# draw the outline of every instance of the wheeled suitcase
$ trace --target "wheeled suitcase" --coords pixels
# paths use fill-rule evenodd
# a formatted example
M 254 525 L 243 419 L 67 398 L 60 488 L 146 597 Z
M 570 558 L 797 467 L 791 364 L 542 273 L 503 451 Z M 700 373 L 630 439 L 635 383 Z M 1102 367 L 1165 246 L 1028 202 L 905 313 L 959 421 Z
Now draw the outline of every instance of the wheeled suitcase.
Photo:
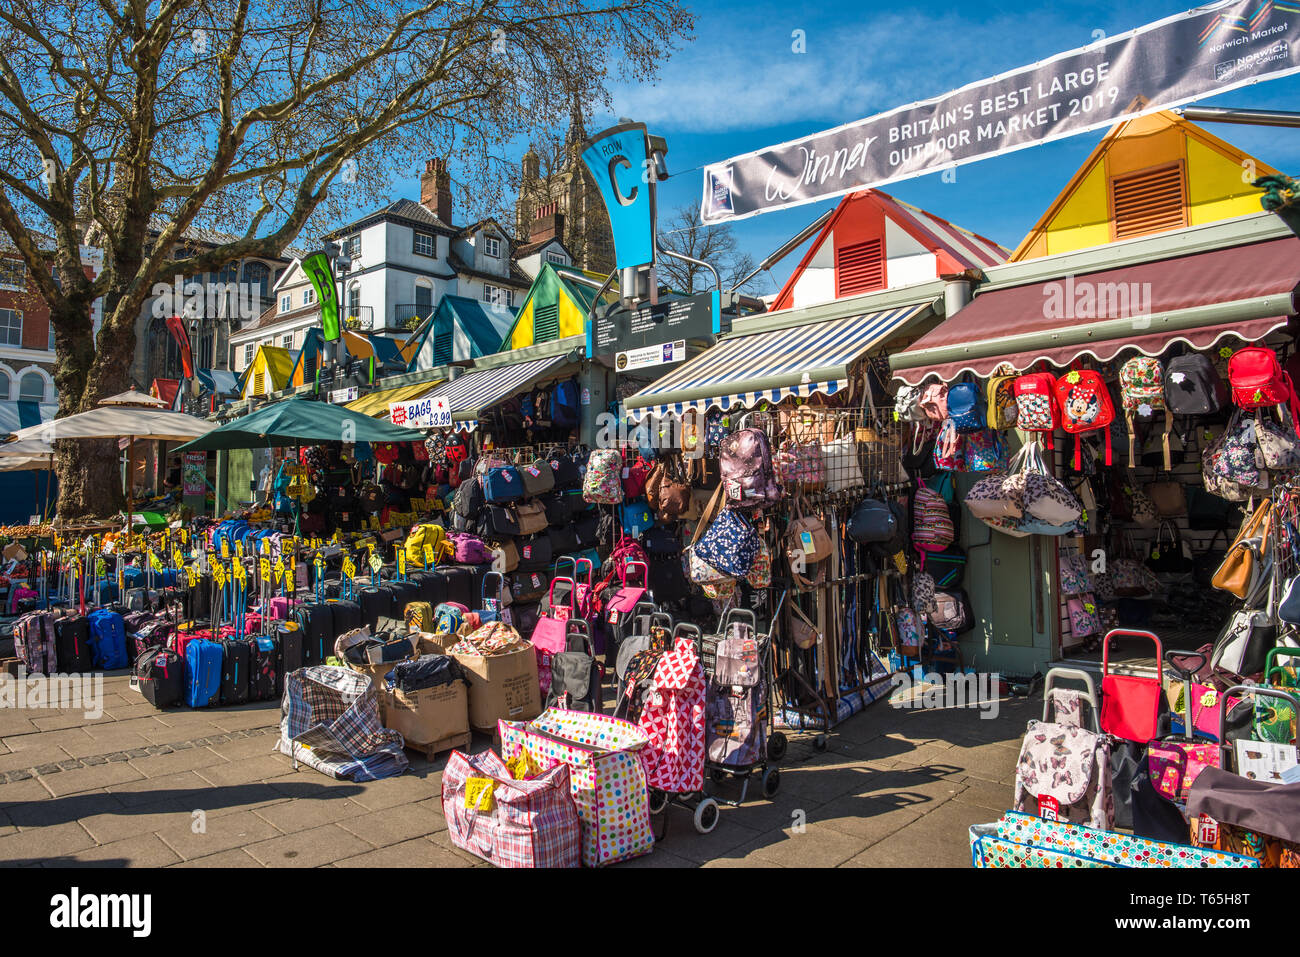
M 458 603 L 468 607 L 473 607 L 477 600 L 478 596 L 473 587 L 474 574 L 469 566 L 448 566 L 440 570 L 447 583 L 447 595 L 445 601 Z
M 340 603 L 316 603 L 298 607 L 295 611 L 294 619 L 300 633 L 299 643 L 302 659 L 298 667 L 322 664 L 332 653 L 332 648 L 337 632 L 337 613 Z
M 87 618 L 78 615 L 54 619 L 56 658 L 58 671 L 64 674 L 85 673 L 93 670 L 92 650 L 90 643 L 90 624 Z
M 296 621 L 279 623 L 275 635 L 280 657 L 280 670 L 277 676 L 276 692 L 277 696 L 283 693 L 285 675 L 304 667 L 304 637 L 302 629 Z
M 222 684 L 223 646 L 218 642 L 202 639 L 188 641 L 185 650 L 187 680 L 185 702 L 191 708 L 207 707 L 218 702 Z
M 249 698 L 249 683 L 250 649 L 247 639 L 228 638 L 222 641 L 223 659 L 220 698 L 221 705 L 234 705 L 246 703 Z
M 346 600 L 327 602 L 332 614 L 331 641 L 338 636 L 362 626 L 363 622 L 361 607 L 358 602 Z
M 153 706 L 160 709 L 179 704 L 186 689 L 186 670 L 184 660 L 173 651 L 158 646 L 147 650 L 135 660 L 133 668 L 134 675 L 133 684 Z
M 278 696 L 281 677 L 280 656 L 280 646 L 276 637 L 265 636 L 249 639 L 250 658 L 249 669 L 249 701 L 275 700 Z
M 372 633 L 376 630 L 379 617 L 393 617 L 394 613 L 393 604 L 393 596 L 390 591 L 376 586 L 370 586 L 360 589 L 358 596 L 362 618 L 362 623 L 369 627 Z
M 93 665 L 101 670 L 115 670 L 125 668 L 132 662 L 128 657 L 125 631 L 122 616 L 112 611 L 102 609 L 91 612 L 87 617 L 89 626 Z
M 412 576 L 412 581 L 419 587 L 419 600 L 427 603 L 434 607 L 448 600 L 448 579 L 439 571 L 432 570 L 419 572 Z
M 406 607 L 409 603 L 420 600 L 420 587 L 413 582 L 405 581 L 390 581 L 381 586 L 385 590 L 389 591 L 392 595 L 392 617 L 399 618 L 403 616 Z

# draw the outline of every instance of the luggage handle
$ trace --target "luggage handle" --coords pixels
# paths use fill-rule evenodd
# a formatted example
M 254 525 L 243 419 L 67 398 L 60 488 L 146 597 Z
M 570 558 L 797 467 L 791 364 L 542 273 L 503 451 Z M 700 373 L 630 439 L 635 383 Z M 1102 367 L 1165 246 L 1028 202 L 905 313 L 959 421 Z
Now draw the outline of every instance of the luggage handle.
M 575 580 L 580 580 L 580 571 L 584 565 L 587 567 L 586 582 L 589 592 L 593 584 L 594 572 L 594 562 L 589 558 L 583 557 L 575 560 L 574 564 L 575 568 L 574 576 Z
M 549 586 L 547 594 L 548 605 L 553 613 L 556 607 L 553 594 L 555 586 L 558 582 L 567 582 L 569 585 L 567 605 L 560 605 L 569 609 L 571 618 L 576 612 L 576 583 L 574 579 L 566 576 L 555 576 Z M 547 617 L 554 617 L 549 613 Z
M 1223 741 L 1219 742 L 1221 766 L 1226 769 L 1233 746 L 1227 739 L 1227 727 L 1226 723 L 1228 698 L 1234 694 L 1243 693 L 1276 698 L 1290 702 L 1295 713 L 1300 715 L 1300 698 L 1289 692 L 1257 685 L 1243 685 L 1231 686 L 1219 695 L 1219 727 Z M 1297 740 L 1293 737 L 1293 743 Z
M 1049 694 L 1055 679 L 1068 679 L 1082 681 L 1086 687 L 1086 697 L 1091 710 L 1091 714 L 1095 732 L 1100 732 L 1099 719 L 1099 701 L 1092 675 L 1079 669 L 1064 667 L 1055 667 L 1050 669 L 1044 679 L 1043 690 L 1043 722 L 1049 722 L 1049 710 L 1051 706 L 1051 699 Z
M 1208 663 L 1209 657 L 1200 651 L 1185 651 L 1173 649 L 1166 649 L 1163 656 L 1167 661 L 1169 669 L 1185 684 L 1191 683 L 1194 679 L 1197 672 Z M 1200 663 L 1194 668 L 1189 670 L 1178 665 L 1172 660 L 1174 656 L 1195 658 Z M 1300 649 L 1296 652 L 1300 656 Z
M 505 586 L 505 577 L 502 572 L 491 571 L 484 574 L 481 585 L 480 594 L 481 599 L 487 601 L 487 590 L 488 580 L 494 577 L 498 580 L 498 585 L 496 591 L 496 601 L 502 602 L 504 598 Z
M 1152 632 L 1139 630 L 1121 629 L 1113 629 L 1104 636 L 1103 643 L 1102 675 L 1104 679 L 1109 676 L 1109 647 L 1112 638 L 1122 636 L 1145 638 L 1150 640 L 1154 643 L 1156 651 L 1155 657 L 1157 664 L 1157 680 L 1163 688 L 1163 654 L 1160 639 Z
M 1267 686 L 1271 675 L 1274 671 L 1280 671 L 1287 666 L 1275 664 L 1275 659 L 1279 657 L 1287 657 L 1300 659 L 1300 648 L 1274 647 L 1267 652 L 1264 676 L 1265 685 Z
M 552 573 L 556 576 L 560 576 L 562 567 L 566 565 L 571 565 L 573 569 L 570 577 L 577 579 L 577 560 L 571 556 L 564 555 L 555 560 L 552 567 Z
M 727 627 L 734 618 L 748 619 L 746 620 L 757 636 L 758 631 L 756 614 L 751 609 L 738 607 L 729 608 L 724 614 L 720 626 L 720 632 L 725 634 Z

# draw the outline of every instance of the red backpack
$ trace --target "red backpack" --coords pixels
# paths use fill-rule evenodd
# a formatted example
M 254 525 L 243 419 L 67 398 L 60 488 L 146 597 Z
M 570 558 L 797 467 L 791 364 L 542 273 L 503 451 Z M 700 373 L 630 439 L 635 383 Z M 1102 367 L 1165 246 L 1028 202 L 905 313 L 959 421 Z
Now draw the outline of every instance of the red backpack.
M 1105 465 L 1112 465 L 1112 451 L 1110 426 L 1116 416 L 1109 392 L 1100 374 L 1094 370 L 1073 369 L 1055 381 L 1055 403 L 1059 413 L 1061 429 L 1076 436 L 1074 463 L 1075 470 L 1081 470 L 1081 433 L 1101 429 L 1105 437 Z
M 1014 384 L 1017 412 L 1016 427 L 1021 431 L 1046 433 L 1046 448 L 1053 449 L 1053 433 L 1059 425 L 1059 415 L 1054 396 L 1055 378 L 1051 373 L 1041 372 L 1018 376 Z
M 1261 347 L 1247 347 L 1234 352 L 1229 361 L 1229 383 L 1234 403 L 1243 410 L 1285 404 L 1290 404 L 1293 419 L 1295 414 L 1296 397 L 1292 379 L 1280 366 L 1276 354 L 1272 349 Z

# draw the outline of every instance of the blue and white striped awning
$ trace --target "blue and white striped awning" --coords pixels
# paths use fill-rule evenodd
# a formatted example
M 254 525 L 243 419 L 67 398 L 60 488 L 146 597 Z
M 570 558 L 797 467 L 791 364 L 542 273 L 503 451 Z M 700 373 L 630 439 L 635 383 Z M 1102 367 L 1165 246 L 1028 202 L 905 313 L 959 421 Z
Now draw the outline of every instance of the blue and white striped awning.
M 849 385 L 850 368 L 866 353 L 890 337 L 931 305 L 926 302 L 896 309 L 725 339 L 623 402 L 629 415 L 638 420 L 652 413 L 658 416 L 679 415 L 690 409 L 704 412 L 711 408 L 749 407 L 765 400 L 774 404 L 792 396 L 808 397 L 816 393 L 832 395 Z
M 481 413 L 502 401 L 527 390 L 548 375 L 555 374 L 559 368 L 572 362 L 567 355 L 558 355 L 469 372 L 441 384 L 428 392 L 425 397 L 444 397 L 450 400 L 453 417 L 459 420 L 476 419 Z

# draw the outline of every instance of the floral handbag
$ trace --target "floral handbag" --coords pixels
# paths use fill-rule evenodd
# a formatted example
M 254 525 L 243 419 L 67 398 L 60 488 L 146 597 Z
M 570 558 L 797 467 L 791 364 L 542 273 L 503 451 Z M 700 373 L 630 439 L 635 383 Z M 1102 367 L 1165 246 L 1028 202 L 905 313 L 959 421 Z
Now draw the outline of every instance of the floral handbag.
M 1098 634 L 1101 630 L 1101 625 L 1097 615 L 1097 608 L 1093 597 L 1090 593 L 1081 596 L 1069 599 L 1067 605 L 1070 622 L 1071 636 L 1077 639 L 1082 639 Z
M 942 471 L 965 471 L 965 451 L 961 437 L 951 419 L 944 421 L 934 445 L 934 464 L 936 469 Z
M 920 655 L 922 641 L 920 628 L 914 610 L 907 607 L 899 607 L 894 610 L 897 641 L 901 654 L 913 657 Z
M 716 518 L 693 548 L 694 555 L 731 578 L 742 578 L 747 576 L 758 553 L 759 541 L 758 533 L 746 517 L 732 509 L 724 509 Z
M 1062 593 L 1069 595 L 1079 595 L 1091 590 L 1091 584 L 1087 561 L 1083 554 L 1069 554 L 1062 557 L 1060 564 L 1060 576 Z
M 778 480 L 785 484 L 808 490 L 820 489 L 826 483 L 826 468 L 821 445 L 814 442 L 802 443 L 787 438 L 780 446 L 774 460 Z
M 760 535 L 758 549 L 749 572 L 746 577 L 751 587 L 755 589 L 764 589 L 770 587 L 772 579 L 772 560 L 771 551 L 767 544 Z

